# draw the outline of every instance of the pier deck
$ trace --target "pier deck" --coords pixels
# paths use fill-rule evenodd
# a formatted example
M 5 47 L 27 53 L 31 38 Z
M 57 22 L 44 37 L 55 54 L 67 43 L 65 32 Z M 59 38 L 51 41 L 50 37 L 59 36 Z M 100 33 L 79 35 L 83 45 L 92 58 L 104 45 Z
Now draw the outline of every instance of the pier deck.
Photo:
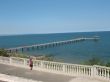
M 9 52 L 15 52 L 22 51 L 22 52 L 26 50 L 28 51 L 30 48 L 33 49 L 45 48 L 58 46 L 68 44 L 80 42 L 87 40 L 92 40 L 96 41 L 100 38 L 96 37 L 91 37 L 93 38 L 79 38 L 68 40 L 63 41 L 53 42 L 41 44 L 36 44 L 28 46 L 24 46 L 13 48 L 5 49 Z

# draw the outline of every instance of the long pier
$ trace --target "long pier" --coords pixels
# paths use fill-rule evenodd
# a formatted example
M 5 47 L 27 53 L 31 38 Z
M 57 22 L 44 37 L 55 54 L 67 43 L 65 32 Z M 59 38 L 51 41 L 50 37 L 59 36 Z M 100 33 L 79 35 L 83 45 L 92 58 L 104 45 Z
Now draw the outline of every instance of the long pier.
M 29 51 L 31 48 L 32 50 L 45 48 L 58 46 L 66 44 L 68 44 L 80 42 L 87 40 L 92 40 L 96 41 L 100 38 L 98 37 L 93 37 L 91 38 L 79 38 L 68 40 L 63 41 L 53 42 L 41 44 L 37 44 L 28 46 L 23 46 L 14 48 L 4 49 L 6 50 L 11 53 L 12 52 L 14 52 L 23 51 L 21 52 L 25 51 Z

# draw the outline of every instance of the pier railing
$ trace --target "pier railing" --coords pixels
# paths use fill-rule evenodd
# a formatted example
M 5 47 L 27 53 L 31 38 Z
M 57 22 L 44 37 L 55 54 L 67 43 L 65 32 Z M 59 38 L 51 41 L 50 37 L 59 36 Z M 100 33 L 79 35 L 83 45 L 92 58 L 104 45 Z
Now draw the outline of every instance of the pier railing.
M 87 77 L 103 80 L 105 80 L 109 82 L 110 80 L 110 69 L 109 67 L 94 65 L 95 66 L 81 65 L 75 64 L 63 63 L 57 62 L 47 61 L 37 60 L 33 60 L 34 68 L 34 70 L 36 70 L 48 72 L 62 74 L 72 76 L 83 77 Z M 29 68 L 29 59 L 24 58 L 10 57 L 11 58 L 7 57 L 1 57 L 0 55 L 0 63 L 11 65 L 20 67 Z

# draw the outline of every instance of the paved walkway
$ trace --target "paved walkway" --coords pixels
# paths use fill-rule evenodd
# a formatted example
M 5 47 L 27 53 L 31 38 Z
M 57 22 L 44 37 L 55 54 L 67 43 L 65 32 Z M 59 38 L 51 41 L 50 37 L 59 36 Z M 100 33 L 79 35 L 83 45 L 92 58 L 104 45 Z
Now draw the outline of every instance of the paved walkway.
M 94 79 L 82 78 L 71 77 L 69 76 L 56 74 L 52 73 L 42 72 L 34 70 L 31 71 L 31 70 L 18 67 L 12 66 L 1 64 L 0 65 L 0 73 L 8 75 L 13 76 L 19 77 L 27 79 L 31 79 L 37 82 L 102 82 L 104 81 L 99 81 Z M 0 82 L 2 82 L 1 80 Z
M 45 82 L 68 82 L 74 77 L 71 77 L 63 75 L 56 74 L 43 72 L 38 71 L 34 70 L 30 71 L 32 70 L 17 67 L 7 65 L 1 64 L 0 65 L 0 73 L 10 75 L 21 77 L 22 77 L 35 80 Z
M 1 81 L 0 79 L 0 82 L 7 82 L 5 81 Z

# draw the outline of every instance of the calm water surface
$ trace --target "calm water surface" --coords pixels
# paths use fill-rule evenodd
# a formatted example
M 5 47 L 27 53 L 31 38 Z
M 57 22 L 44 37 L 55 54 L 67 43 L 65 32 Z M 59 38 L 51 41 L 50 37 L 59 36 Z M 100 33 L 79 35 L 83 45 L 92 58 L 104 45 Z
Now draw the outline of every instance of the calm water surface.
M 7 48 L 23 46 L 28 45 L 38 44 L 51 42 L 55 41 L 59 41 L 71 39 L 80 37 L 84 36 L 82 37 L 89 37 L 96 36 L 94 35 L 100 36 L 100 40 L 98 42 L 92 41 L 86 41 L 77 43 L 73 44 L 75 43 L 72 44 L 50 48 L 39 50 L 31 50 L 28 52 L 24 52 L 25 54 L 32 55 L 40 55 L 51 54 L 55 56 L 55 60 L 56 58 L 58 62 L 59 61 L 71 63 L 81 63 L 93 57 L 97 57 L 104 61 L 109 61 L 110 59 L 110 33 L 109 31 L 107 32 L 90 32 L 74 33 L 66 33 L 50 34 L 39 34 L 23 35 L 6 36 L 0 36 L 0 48 Z

